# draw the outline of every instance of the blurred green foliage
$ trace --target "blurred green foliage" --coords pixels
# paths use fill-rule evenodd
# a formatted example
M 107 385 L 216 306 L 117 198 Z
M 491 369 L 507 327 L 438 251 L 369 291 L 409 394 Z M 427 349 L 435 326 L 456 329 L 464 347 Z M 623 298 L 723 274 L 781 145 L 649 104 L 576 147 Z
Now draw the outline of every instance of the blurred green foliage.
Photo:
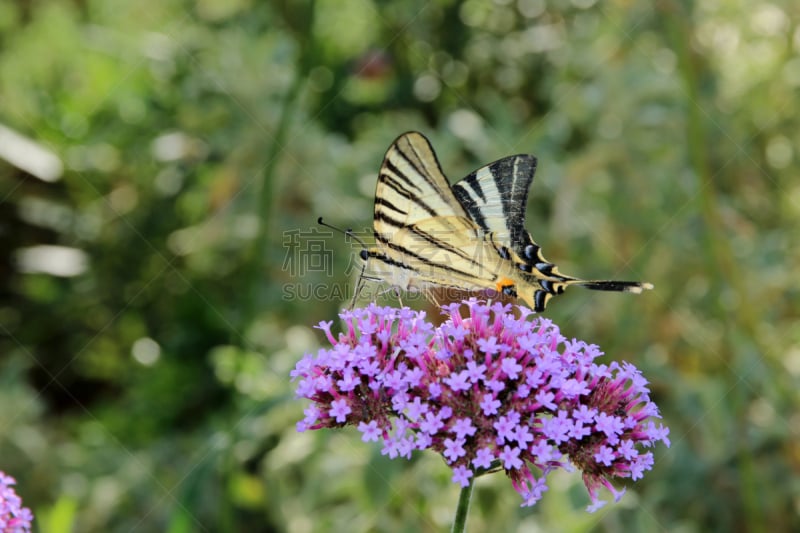
M 534 153 L 540 163 L 528 210 L 528 226 L 550 259 L 577 276 L 651 280 L 657 290 L 639 297 L 571 291 L 547 309 L 566 334 L 598 343 L 612 358 L 631 360 L 644 371 L 670 428 L 673 447 L 657 449 L 655 469 L 629 489 L 622 502 L 589 516 L 579 475 L 557 477 L 540 504 L 524 511 L 504 476 L 490 476 L 478 482 L 469 523 L 473 531 L 800 531 L 800 345 L 797 229 L 800 221 L 800 12 L 795 2 L 529 0 L 339 1 L 172 0 L 163 2 L 19 0 L 0 3 L 0 127 L 26 137 L 58 158 L 41 180 L 23 164 L 0 161 L 0 469 L 13 475 L 42 532 L 182 531 L 440 531 L 451 521 L 458 494 L 441 459 L 422 453 L 409 462 L 388 461 L 353 431 L 295 433 L 304 404 L 294 399 L 288 373 L 299 358 L 322 342 L 312 325 L 334 317 L 345 296 L 293 298 L 312 287 L 348 283 L 354 250 L 343 238 L 313 235 L 318 215 L 346 227 L 369 228 L 375 180 L 384 150 L 398 134 L 413 128 L 429 135 L 451 180 L 512 153 Z M 329 265 L 303 270 L 300 246 L 311 236 L 324 246 Z M 4 153 L 33 159 L 3 135 Z

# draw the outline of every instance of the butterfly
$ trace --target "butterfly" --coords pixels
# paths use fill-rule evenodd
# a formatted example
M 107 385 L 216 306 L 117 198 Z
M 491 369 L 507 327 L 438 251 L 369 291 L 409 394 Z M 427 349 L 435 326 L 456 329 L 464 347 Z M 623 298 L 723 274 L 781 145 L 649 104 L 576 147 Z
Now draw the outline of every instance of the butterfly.
M 654 286 L 649 283 L 626 281 L 584 280 L 562 274 L 555 265 L 546 260 L 524 225 L 528 193 L 536 168 L 536 158 L 529 155 L 508 156 L 478 169 L 451 186 L 441 168 L 430 142 L 419 132 L 407 132 L 397 138 L 388 149 L 381 167 L 375 194 L 373 231 L 376 245 L 360 252 L 374 278 L 406 290 L 426 291 L 437 286 L 470 291 L 492 290 L 519 299 L 537 312 L 544 311 L 550 299 L 572 285 L 598 290 L 639 293 Z

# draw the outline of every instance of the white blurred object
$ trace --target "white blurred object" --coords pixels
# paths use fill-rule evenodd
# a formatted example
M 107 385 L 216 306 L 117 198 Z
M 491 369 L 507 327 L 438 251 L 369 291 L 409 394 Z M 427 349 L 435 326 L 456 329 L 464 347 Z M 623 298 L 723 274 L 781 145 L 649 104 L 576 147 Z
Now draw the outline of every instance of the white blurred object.
M 54 153 L 35 141 L 24 136 L 0 124 L 0 157 L 12 165 L 46 182 L 54 182 L 61 178 L 63 170 L 63 165 L 60 159 Z
M 175 161 L 188 158 L 202 158 L 207 154 L 208 149 L 205 143 L 201 140 L 190 136 L 180 131 L 172 131 L 159 136 L 152 141 L 151 150 L 155 158 L 160 161 L 165 162 Z
M 20 272 L 29 273 L 42 273 L 62 277 L 71 277 L 79 275 L 86 271 L 88 267 L 88 255 L 80 249 L 54 245 L 38 245 L 25 248 L 21 248 L 16 251 L 17 266 Z

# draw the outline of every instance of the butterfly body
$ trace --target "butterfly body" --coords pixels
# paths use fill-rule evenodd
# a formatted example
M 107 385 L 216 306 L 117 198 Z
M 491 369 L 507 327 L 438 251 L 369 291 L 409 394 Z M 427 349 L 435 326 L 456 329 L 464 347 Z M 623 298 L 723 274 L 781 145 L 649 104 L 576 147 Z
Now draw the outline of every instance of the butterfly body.
M 590 289 L 632 292 L 640 292 L 653 286 L 647 283 L 614 281 L 587 281 L 561 274 L 556 266 L 546 260 L 524 226 L 527 195 L 536 167 L 536 159 L 528 155 L 509 156 L 479 169 L 451 186 L 442 171 L 429 141 L 421 133 L 409 132 L 398 137 L 386 153 L 376 188 L 374 215 L 375 246 L 363 252 L 362 256 L 375 276 L 405 290 L 426 290 L 436 287 L 447 287 L 470 291 L 487 289 L 520 299 L 537 312 L 544 310 L 549 300 L 570 285 L 582 285 Z

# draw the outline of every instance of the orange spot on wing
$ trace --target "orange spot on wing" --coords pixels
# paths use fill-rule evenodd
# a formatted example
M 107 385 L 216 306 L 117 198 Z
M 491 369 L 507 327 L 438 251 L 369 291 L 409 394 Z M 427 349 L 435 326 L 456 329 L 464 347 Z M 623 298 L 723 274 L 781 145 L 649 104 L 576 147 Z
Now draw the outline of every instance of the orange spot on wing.
M 499 279 L 496 285 L 497 292 L 502 293 L 504 288 L 509 287 L 514 287 L 514 283 L 511 279 L 503 277 Z

